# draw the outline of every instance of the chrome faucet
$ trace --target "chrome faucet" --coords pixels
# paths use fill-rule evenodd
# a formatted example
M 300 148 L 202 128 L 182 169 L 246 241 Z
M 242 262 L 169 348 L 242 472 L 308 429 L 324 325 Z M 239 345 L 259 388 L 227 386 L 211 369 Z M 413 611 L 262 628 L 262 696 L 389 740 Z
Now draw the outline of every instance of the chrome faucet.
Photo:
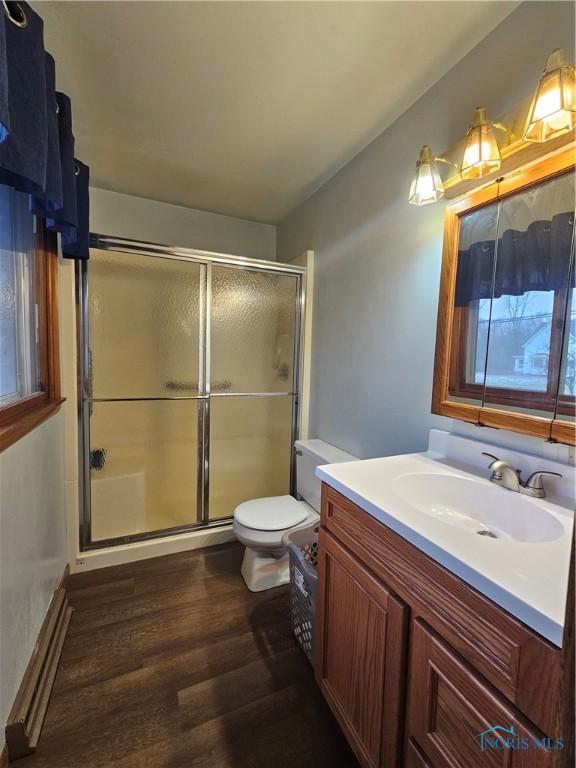
M 508 462 L 486 452 L 481 454 L 494 460 L 488 467 L 491 471 L 490 480 L 491 482 L 504 488 L 515 492 L 522 493 L 535 498 L 546 498 L 545 489 L 542 480 L 542 475 L 549 475 L 562 478 L 561 474 L 549 471 L 536 471 L 524 482 L 521 478 L 521 470 L 516 469 Z

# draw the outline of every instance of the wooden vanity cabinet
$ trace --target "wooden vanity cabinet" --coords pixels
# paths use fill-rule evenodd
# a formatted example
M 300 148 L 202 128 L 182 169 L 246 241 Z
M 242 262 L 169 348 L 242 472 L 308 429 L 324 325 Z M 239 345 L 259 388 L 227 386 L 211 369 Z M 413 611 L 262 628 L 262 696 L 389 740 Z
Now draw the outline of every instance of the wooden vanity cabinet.
M 552 645 L 330 487 L 323 484 L 319 546 L 319 581 L 316 626 L 316 676 L 320 687 L 362 765 L 370 768 L 550 768 L 570 765 L 571 751 L 481 749 L 479 734 L 496 724 L 513 730 L 516 737 L 530 740 L 561 736 L 569 743 L 574 734 L 562 733 L 562 698 L 573 686 L 573 663 L 571 655 Z
M 319 568 L 321 588 L 318 595 L 318 616 L 323 616 L 317 625 L 316 647 L 322 649 L 317 665 L 317 680 L 349 741 L 365 766 L 377 768 L 396 765 L 401 746 L 401 722 L 403 714 L 408 615 L 407 607 L 371 574 L 326 531 L 322 530 L 319 537 Z
M 492 748 L 481 749 L 480 734 L 492 726 L 499 725 L 514 731 L 513 739 L 528 739 L 529 746 L 544 735 L 518 713 L 512 705 L 496 692 L 420 619 L 413 623 L 411 643 L 411 668 L 408 719 L 409 737 L 413 744 L 421 747 L 435 768 L 489 768 L 500 765 L 510 768 L 548 768 L 553 765 L 551 751 L 528 749 L 495 752 Z

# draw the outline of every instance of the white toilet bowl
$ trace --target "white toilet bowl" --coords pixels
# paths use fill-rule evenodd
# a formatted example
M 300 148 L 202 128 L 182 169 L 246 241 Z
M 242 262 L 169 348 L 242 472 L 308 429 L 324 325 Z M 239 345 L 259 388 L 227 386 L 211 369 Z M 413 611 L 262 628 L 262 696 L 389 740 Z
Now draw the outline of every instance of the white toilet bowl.
M 282 537 L 290 531 L 318 521 L 321 501 L 321 483 L 315 474 L 317 466 L 335 463 L 354 461 L 355 457 L 319 439 L 295 441 L 297 493 L 302 502 L 289 495 L 253 499 L 240 504 L 235 508 L 233 529 L 238 539 L 246 548 L 241 571 L 248 588 L 256 592 L 289 583 L 289 558 L 287 550 L 282 544 Z
M 319 520 L 319 514 L 304 501 L 299 501 L 288 495 L 249 500 L 239 505 L 234 512 L 234 531 L 237 538 L 246 547 L 241 572 L 248 588 L 255 593 L 285 584 L 289 582 L 289 557 L 286 549 L 282 544 L 282 538 L 289 531 Z

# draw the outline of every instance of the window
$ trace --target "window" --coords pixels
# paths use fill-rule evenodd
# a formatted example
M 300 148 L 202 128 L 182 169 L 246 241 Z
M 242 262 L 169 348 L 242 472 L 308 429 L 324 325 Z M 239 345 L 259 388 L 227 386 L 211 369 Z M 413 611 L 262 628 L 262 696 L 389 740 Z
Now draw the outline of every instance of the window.
M 573 150 L 569 149 L 491 184 L 450 205 L 446 215 L 444 255 L 438 319 L 437 348 L 434 385 L 433 412 L 489 426 L 500 427 L 574 444 L 576 315 L 573 298 L 574 268 L 574 218 L 575 198 Z
M 480 398 L 510 406 L 526 407 L 555 412 L 557 393 L 575 395 L 568 389 L 574 378 L 574 332 L 566 336 L 567 349 L 564 356 L 565 361 L 563 383 L 558 388 L 558 364 L 551 352 L 562 347 L 565 330 L 565 292 L 542 291 L 526 293 L 520 296 L 504 296 L 496 299 L 472 302 L 462 314 L 461 322 L 469 326 L 468 332 L 460 337 L 461 349 L 458 356 L 467 363 L 450 384 L 450 394 L 455 397 Z M 572 309 L 571 320 L 573 329 L 576 316 Z M 489 335 L 490 339 L 490 352 L 487 356 Z
M 60 402 L 59 375 L 57 360 L 57 305 L 55 299 L 57 258 L 55 251 L 55 236 L 44 230 L 43 221 L 30 214 L 28 196 L 5 186 L 0 186 L 0 451 L 38 424 L 55 410 Z

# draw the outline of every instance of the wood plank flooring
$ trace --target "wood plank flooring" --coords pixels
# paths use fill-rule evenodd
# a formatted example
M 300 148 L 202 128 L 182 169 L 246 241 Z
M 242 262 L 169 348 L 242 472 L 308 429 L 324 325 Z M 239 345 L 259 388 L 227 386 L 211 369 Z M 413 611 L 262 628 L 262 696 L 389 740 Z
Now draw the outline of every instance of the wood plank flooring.
M 17 768 L 187 768 L 355 768 L 357 764 L 313 680 L 312 669 L 290 633 L 287 586 L 254 595 L 247 590 L 239 572 L 243 551 L 236 543 L 71 576 L 68 587 L 74 610 L 37 754 L 13 763 Z

